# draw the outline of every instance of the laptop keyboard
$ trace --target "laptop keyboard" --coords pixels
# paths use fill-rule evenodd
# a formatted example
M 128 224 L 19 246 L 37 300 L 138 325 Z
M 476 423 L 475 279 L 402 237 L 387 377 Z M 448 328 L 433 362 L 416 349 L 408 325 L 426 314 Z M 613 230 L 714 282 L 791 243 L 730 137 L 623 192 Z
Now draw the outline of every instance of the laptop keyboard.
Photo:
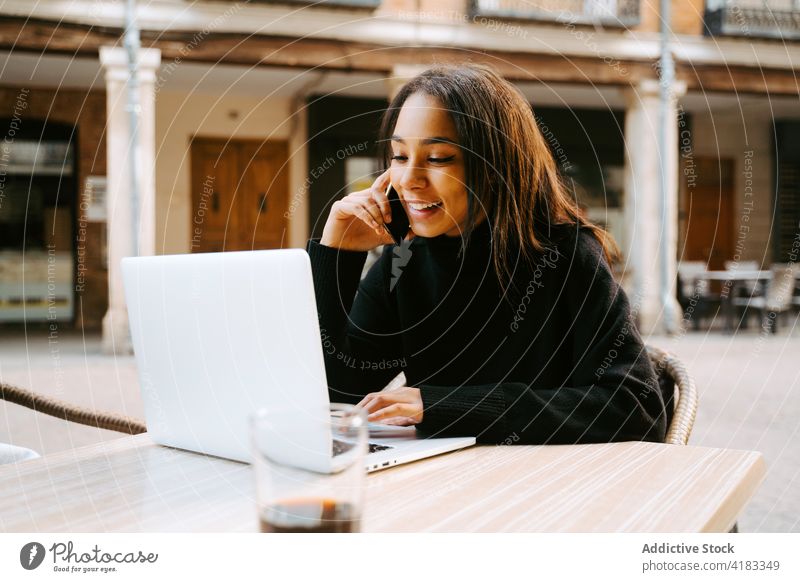
M 336 456 L 345 452 L 349 450 L 350 448 L 349 444 L 336 440 L 332 440 L 332 456 Z M 394 447 L 372 443 L 368 443 L 369 448 L 368 453 L 372 453 L 380 451 L 387 450 Z

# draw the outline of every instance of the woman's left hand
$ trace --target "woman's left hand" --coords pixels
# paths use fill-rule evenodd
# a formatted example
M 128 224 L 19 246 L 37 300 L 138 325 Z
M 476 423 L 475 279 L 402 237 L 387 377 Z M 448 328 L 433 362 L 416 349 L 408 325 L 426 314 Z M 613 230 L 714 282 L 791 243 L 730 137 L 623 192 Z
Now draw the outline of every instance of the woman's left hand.
M 393 425 L 406 426 L 417 424 L 421 422 L 423 417 L 423 403 L 421 398 L 420 389 L 411 387 L 400 387 L 395 389 L 368 394 L 357 404 L 367 411 L 369 421 Z

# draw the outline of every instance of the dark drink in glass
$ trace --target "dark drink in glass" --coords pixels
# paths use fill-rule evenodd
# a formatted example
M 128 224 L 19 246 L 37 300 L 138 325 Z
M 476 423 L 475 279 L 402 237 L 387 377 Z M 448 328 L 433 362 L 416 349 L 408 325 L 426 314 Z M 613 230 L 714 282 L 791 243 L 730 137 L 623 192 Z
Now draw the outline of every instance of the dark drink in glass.
M 256 492 L 256 507 L 260 531 L 264 533 L 348 533 L 360 531 L 363 512 L 366 469 L 364 458 L 367 452 L 367 415 L 365 409 L 349 404 L 329 403 L 322 407 L 311 406 L 299 411 L 292 407 L 263 408 L 250 415 L 250 431 Z M 345 446 L 335 451 L 337 444 Z
M 355 533 L 360 531 L 360 519 L 353 504 L 329 499 L 305 498 L 288 500 L 269 505 L 262 510 L 260 516 L 260 532 L 265 533 Z

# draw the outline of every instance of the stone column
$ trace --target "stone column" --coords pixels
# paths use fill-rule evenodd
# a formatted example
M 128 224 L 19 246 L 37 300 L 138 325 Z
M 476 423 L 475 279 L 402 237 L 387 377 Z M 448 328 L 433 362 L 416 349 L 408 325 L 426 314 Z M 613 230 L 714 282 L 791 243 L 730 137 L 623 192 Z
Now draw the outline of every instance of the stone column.
M 109 307 L 103 321 L 103 350 L 107 353 L 130 353 L 132 349 L 120 264 L 122 257 L 137 255 L 153 255 L 155 247 L 155 91 L 156 71 L 160 64 L 160 51 L 156 49 L 140 49 L 138 69 L 140 111 L 139 116 L 139 136 L 137 152 L 131 151 L 127 102 L 128 80 L 127 52 L 121 47 L 100 47 L 100 61 L 105 70 L 107 109 L 106 139 L 107 147 L 107 208 Z M 133 249 L 129 155 L 138 155 L 139 179 L 139 249 Z
M 308 110 L 306 105 L 307 93 L 303 91 L 297 95 L 293 101 L 291 111 L 289 146 L 289 169 L 290 199 L 286 213 L 288 234 L 283 246 L 294 248 L 304 248 L 310 235 L 310 194 L 311 178 L 309 174 L 308 161 L 309 150 L 308 119 Z
M 627 290 L 643 336 L 677 330 L 680 319 L 680 309 L 676 297 L 678 194 L 678 146 L 676 98 L 685 92 L 685 84 L 676 82 L 670 109 L 673 122 L 669 124 L 666 152 L 659 152 L 659 82 L 648 78 L 630 89 L 626 95 L 627 107 L 625 121 L 625 208 L 626 237 L 623 246 L 626 255 L 629 286 Z M 669 259 L 667 275 L 669 305 L 665 307 L 661 294 L 662 272 L 661 262 L 662 245 L 666 245 Z M 667 176 L 668 195 L 666 213 L 666 231 L 662 229 L 660 167 L 662 163 Z M 666 321 L 666 317 L 671 314 L 672 322 Z

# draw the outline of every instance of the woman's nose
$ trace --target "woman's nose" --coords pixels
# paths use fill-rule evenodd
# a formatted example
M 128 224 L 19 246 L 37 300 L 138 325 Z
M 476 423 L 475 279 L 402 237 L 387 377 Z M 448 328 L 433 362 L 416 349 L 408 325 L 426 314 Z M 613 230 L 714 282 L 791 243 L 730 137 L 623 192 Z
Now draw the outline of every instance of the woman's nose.
M 402 175 L 398 183 L 402 190 L 407 190 L 417 189 L 425 186 L 427 178 L 426 177 L 425 169 L 413 163 L 409 163 L 406 167 L 402 169 Z

